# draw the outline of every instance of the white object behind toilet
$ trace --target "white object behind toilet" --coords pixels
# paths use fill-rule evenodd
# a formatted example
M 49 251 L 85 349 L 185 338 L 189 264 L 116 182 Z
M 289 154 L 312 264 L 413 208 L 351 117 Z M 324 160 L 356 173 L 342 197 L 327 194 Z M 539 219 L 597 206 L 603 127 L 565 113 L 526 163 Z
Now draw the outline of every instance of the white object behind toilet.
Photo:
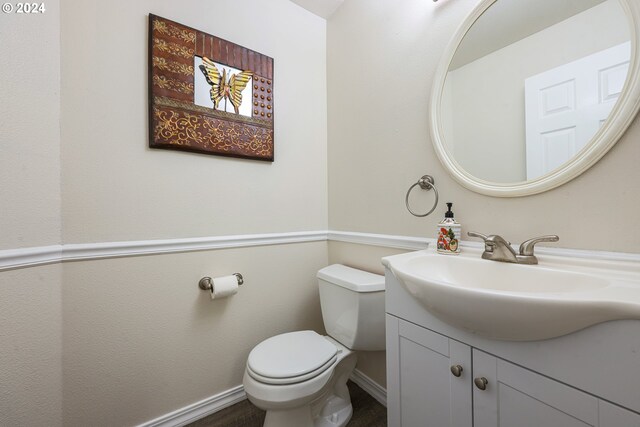
M 385 350 L 385 323 L 384 296 L 385 284 L 383 276 L 367 272 L 338 264 L 334 264 L 320 270 L 317 274 L 319 283 L 320 299 L 324 325 L 328 335 L 352 350 L 375 351 Z

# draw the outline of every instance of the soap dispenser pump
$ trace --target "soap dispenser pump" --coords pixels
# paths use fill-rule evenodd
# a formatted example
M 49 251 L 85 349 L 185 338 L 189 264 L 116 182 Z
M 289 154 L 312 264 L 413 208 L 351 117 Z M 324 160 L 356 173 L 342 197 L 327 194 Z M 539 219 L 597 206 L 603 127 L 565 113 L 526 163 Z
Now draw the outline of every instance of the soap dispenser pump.
M 461 234 L 461 225 L 455 219 L 452 210 L 453 203 L 449 202 L 445 204 L 449 207 L 445 214 L 445 218 L 438 224 L 437 235 L 437 252 L 445 254 L 460 254 L 460 248 L 459 241 Z

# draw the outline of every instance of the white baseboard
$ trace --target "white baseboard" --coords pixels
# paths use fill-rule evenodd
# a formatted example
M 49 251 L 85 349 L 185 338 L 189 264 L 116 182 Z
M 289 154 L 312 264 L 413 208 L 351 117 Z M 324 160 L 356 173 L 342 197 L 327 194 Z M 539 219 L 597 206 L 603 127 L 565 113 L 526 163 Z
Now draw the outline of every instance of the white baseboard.
M 180 427 L 217 412 L 234 404 L 241 402 L 247 398 L 242 384 L 231 389 L 187 406 L 147 422 L 139 425 L 138 427 Z
M 247 398 L 242 384 L 231 389 L 187 406 L 174 411 L 152 420 L 139 425 L 136 427 L 181 427 L 215 413 L 234 404 L 241 402 Z M 356 369 L 349 378 L 351 380 L 380 403 L 386 407 L 386 390 L 362 372 Z
M 384 388 L 358 369 L 355 369 L 353 373 L 351 374 L 350 379 L 352 381 L 375 399 L 381 404 L 386 407 L 387 405 L 387 393 L 385 388 Z

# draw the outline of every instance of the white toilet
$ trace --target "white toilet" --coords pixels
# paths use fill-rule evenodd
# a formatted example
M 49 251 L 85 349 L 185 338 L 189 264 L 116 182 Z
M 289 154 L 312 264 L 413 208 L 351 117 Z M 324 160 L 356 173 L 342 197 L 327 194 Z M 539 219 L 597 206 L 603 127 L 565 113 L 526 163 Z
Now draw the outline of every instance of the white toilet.
M 346 383 L 356 364 L 356 356 L 353 350 L 378 351 L 385 350 L 384 277 L 337 264 L 319 270 L 317 274 L 324 325 L 329 336 L 322 336 L 312 331 L 301 331 L 282 334 L 267 339 L 256 346 L 249 355 L 243 381 L 245 391 L 250 401 L 267 412 L 264 427 L 341 427 L 346 425 L 352 414 L 352 406 Z

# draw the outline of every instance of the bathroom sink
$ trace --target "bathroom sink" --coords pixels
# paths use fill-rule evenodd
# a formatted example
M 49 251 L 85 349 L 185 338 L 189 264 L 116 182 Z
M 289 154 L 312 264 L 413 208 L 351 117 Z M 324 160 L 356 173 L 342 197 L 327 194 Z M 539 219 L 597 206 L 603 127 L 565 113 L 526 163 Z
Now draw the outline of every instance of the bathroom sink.
M 541 256 L 539 265 L 522 265 L 481 259 L 481 249 L 466 248 L 459 256 L 437 254 L 434 250 L 426 250 L 383 258 L 383 263 L 395 276 L 408 293 L 433 315 L 451 325 L 485 337 L 502 340 L 521 341 L 541 340 L 561 336 L 601 322 L 625 319 L 640 319 L 640 271 L 636 263 L 631 263 L 553 256 Z

